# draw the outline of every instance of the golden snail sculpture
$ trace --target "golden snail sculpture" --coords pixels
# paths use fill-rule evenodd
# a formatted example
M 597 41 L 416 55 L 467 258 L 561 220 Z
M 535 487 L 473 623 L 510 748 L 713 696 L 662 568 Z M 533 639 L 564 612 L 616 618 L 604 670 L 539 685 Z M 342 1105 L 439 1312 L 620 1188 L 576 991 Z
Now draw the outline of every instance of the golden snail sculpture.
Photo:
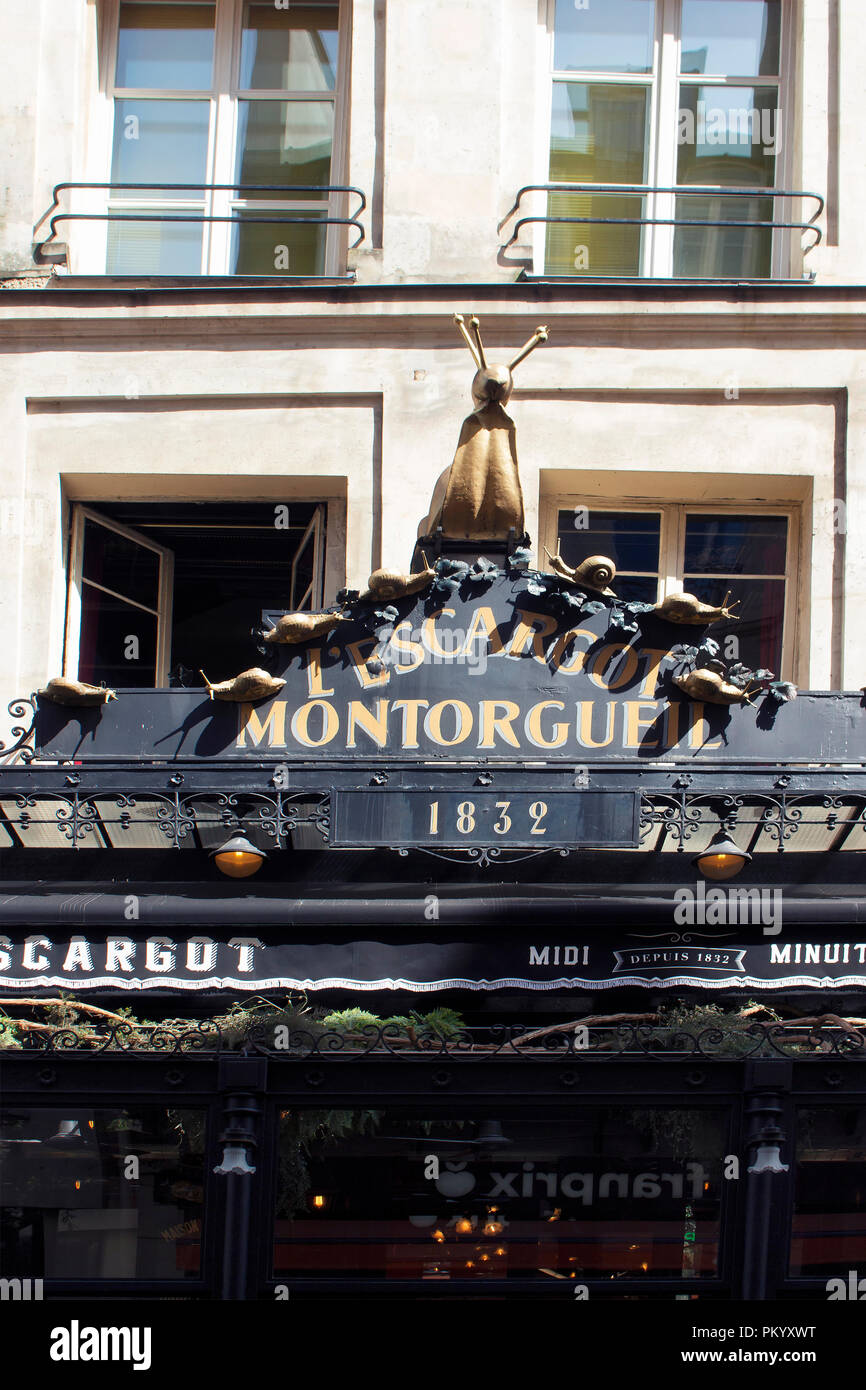
M 580 588 L 592 591 L 610 597 L 616 597 L 615 593 L 608 587 L 616 575 L 616 568 L 613 561 L 606 556 L 596 555 L 588 557 L 575 568 L 570 567 L 563 561 L 559 549 L 555 556 L 546 550 L 550 563 L 551 570 L 559 577 Z
M 720 705 L 729 705 L 737 703 L 751 704 L 750 695 L 755 692 L 747 687 L 743 688 L 728 682 L 719 674 L 706 668 L 700 668 L 678 677 L 673 677 L 673 683 L 693 699 Z
M 739 620 L 739 616 L 732 612 L 733 607 L 739 606 L 739 600 L 729 607 L 730 592 L 728 590 L 720 606 L 716 607 L 702 603 L 696 596 L 688 593 L 671 594 L 653 607 L 652 612 L 667 621 L 677 624 L 709 625 L 723 619 Z
M 269 632 L 264 635 L 264 641 L 269 643 L 292 644 L 303 642 L 313 637 L 325 635 L 340 623 L 352 621 L 348 615 L 336 612 L 315 614 L 303 612 L 297 612 L 283 615 Z
M 45 688 L 36 692 L 39 697 L 60 705 L 86 707 L 98 706 L 118 698 L 114 690 L 92 685 L 85 682 L 58 677 L 50 680 Z
M 198 673 L 202 675 L 211 700 L 254 702 L 277 693 L 286 683 L 284 679 L 274 677 L 261 668 L 250 668 L 232 679 L 217 683 L 211 683 L 202 670 Z
M 419 593 L 428 588 L 436 577 L 436 571 L 428 565 L 426 556 L 422 550 L 421 555 L 425 567 L 412 575 L 381 568 L 370 574 L 367 591 L 361 595 L 361 600 L 391 600 Z

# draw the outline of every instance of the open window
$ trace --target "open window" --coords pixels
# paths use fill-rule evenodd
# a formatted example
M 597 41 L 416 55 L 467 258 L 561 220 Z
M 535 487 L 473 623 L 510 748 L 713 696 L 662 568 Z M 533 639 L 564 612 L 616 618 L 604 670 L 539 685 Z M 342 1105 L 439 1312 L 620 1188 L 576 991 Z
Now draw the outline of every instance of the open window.
M 73 506 L 68 587 L 65 674 L 87 681 L 121 687 L 201 684 L 200 669 L 212 680 L 226 679 L 260 662 L 256 635 L 282 613 L 322 606 L 326 507 L 316 503 L 141 503 Z

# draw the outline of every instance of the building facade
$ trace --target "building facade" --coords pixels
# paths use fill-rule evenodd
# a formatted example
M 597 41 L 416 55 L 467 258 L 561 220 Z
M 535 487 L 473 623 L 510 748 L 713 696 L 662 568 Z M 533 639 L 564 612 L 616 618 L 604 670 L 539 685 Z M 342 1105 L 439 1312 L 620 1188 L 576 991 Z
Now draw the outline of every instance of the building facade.
M 97 1298 L 118 1290 L 236 1300 L 365 1290 L 378 1296 L 556 1296 L 567 1278 L 599 1297 L 798 1299 L 866 1270 L 857 1168 L 862 1159 L 866 761 L 860 604 L 866 590 L 866 365 L 858 135 L 864 44 L 854 0 L 339 0 L 328 2 L 37 0 L 15 22 L 18 47 L 2 105 L 5 208 L 0 230 L 3 440 L 0 688 L 10 712 L 0 775 L 0 975 L 11 1114 L 3 1138 L 8 1175 L 2 1274 Z

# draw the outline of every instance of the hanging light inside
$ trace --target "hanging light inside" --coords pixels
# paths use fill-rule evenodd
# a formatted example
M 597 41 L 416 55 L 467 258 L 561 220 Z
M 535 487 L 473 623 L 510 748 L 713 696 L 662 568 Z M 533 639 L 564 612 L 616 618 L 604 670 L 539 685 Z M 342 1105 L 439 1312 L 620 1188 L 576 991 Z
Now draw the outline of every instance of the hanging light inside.
M 466 1217 L 459 1217 L 455 1223 L 455 1230 L 457 1234 L 462 1235 L 471 1233 L 473 1229 L 473 1223 L 471 1219 Z
M 267 855 L 242 834 L 238 834 L 232 837 L 216 850 L 211 852 L 211 856 L 219 870 L 227 876 L 234 878 L 246 878 L 256 873 L 260 868 Z
M 707 879 L 722 881 L 736 876 L 751 859 L 751 855 L 739 847 L 724 829 L 720 829 L 704 850 L 694 857 L 692 861 Z

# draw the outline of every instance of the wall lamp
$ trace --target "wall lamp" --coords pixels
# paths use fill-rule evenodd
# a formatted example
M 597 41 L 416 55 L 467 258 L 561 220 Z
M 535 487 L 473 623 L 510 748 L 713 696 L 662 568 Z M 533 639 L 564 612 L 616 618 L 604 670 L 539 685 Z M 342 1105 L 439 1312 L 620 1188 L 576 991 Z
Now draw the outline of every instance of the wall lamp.
M 234 878 L 246 878 L 256 873 L 260 868 L 267 855 L 239 832 L 209 854 L 219 870 L 225 875 Z
M 739 847 L 726 830 L 720 829 L 714 836 L 707 847 L 697 855 L 693 857 L 692 862 L 706 878 L 719 881 L 729 879 L 737 875 L 752 858 L 750 854 Z

